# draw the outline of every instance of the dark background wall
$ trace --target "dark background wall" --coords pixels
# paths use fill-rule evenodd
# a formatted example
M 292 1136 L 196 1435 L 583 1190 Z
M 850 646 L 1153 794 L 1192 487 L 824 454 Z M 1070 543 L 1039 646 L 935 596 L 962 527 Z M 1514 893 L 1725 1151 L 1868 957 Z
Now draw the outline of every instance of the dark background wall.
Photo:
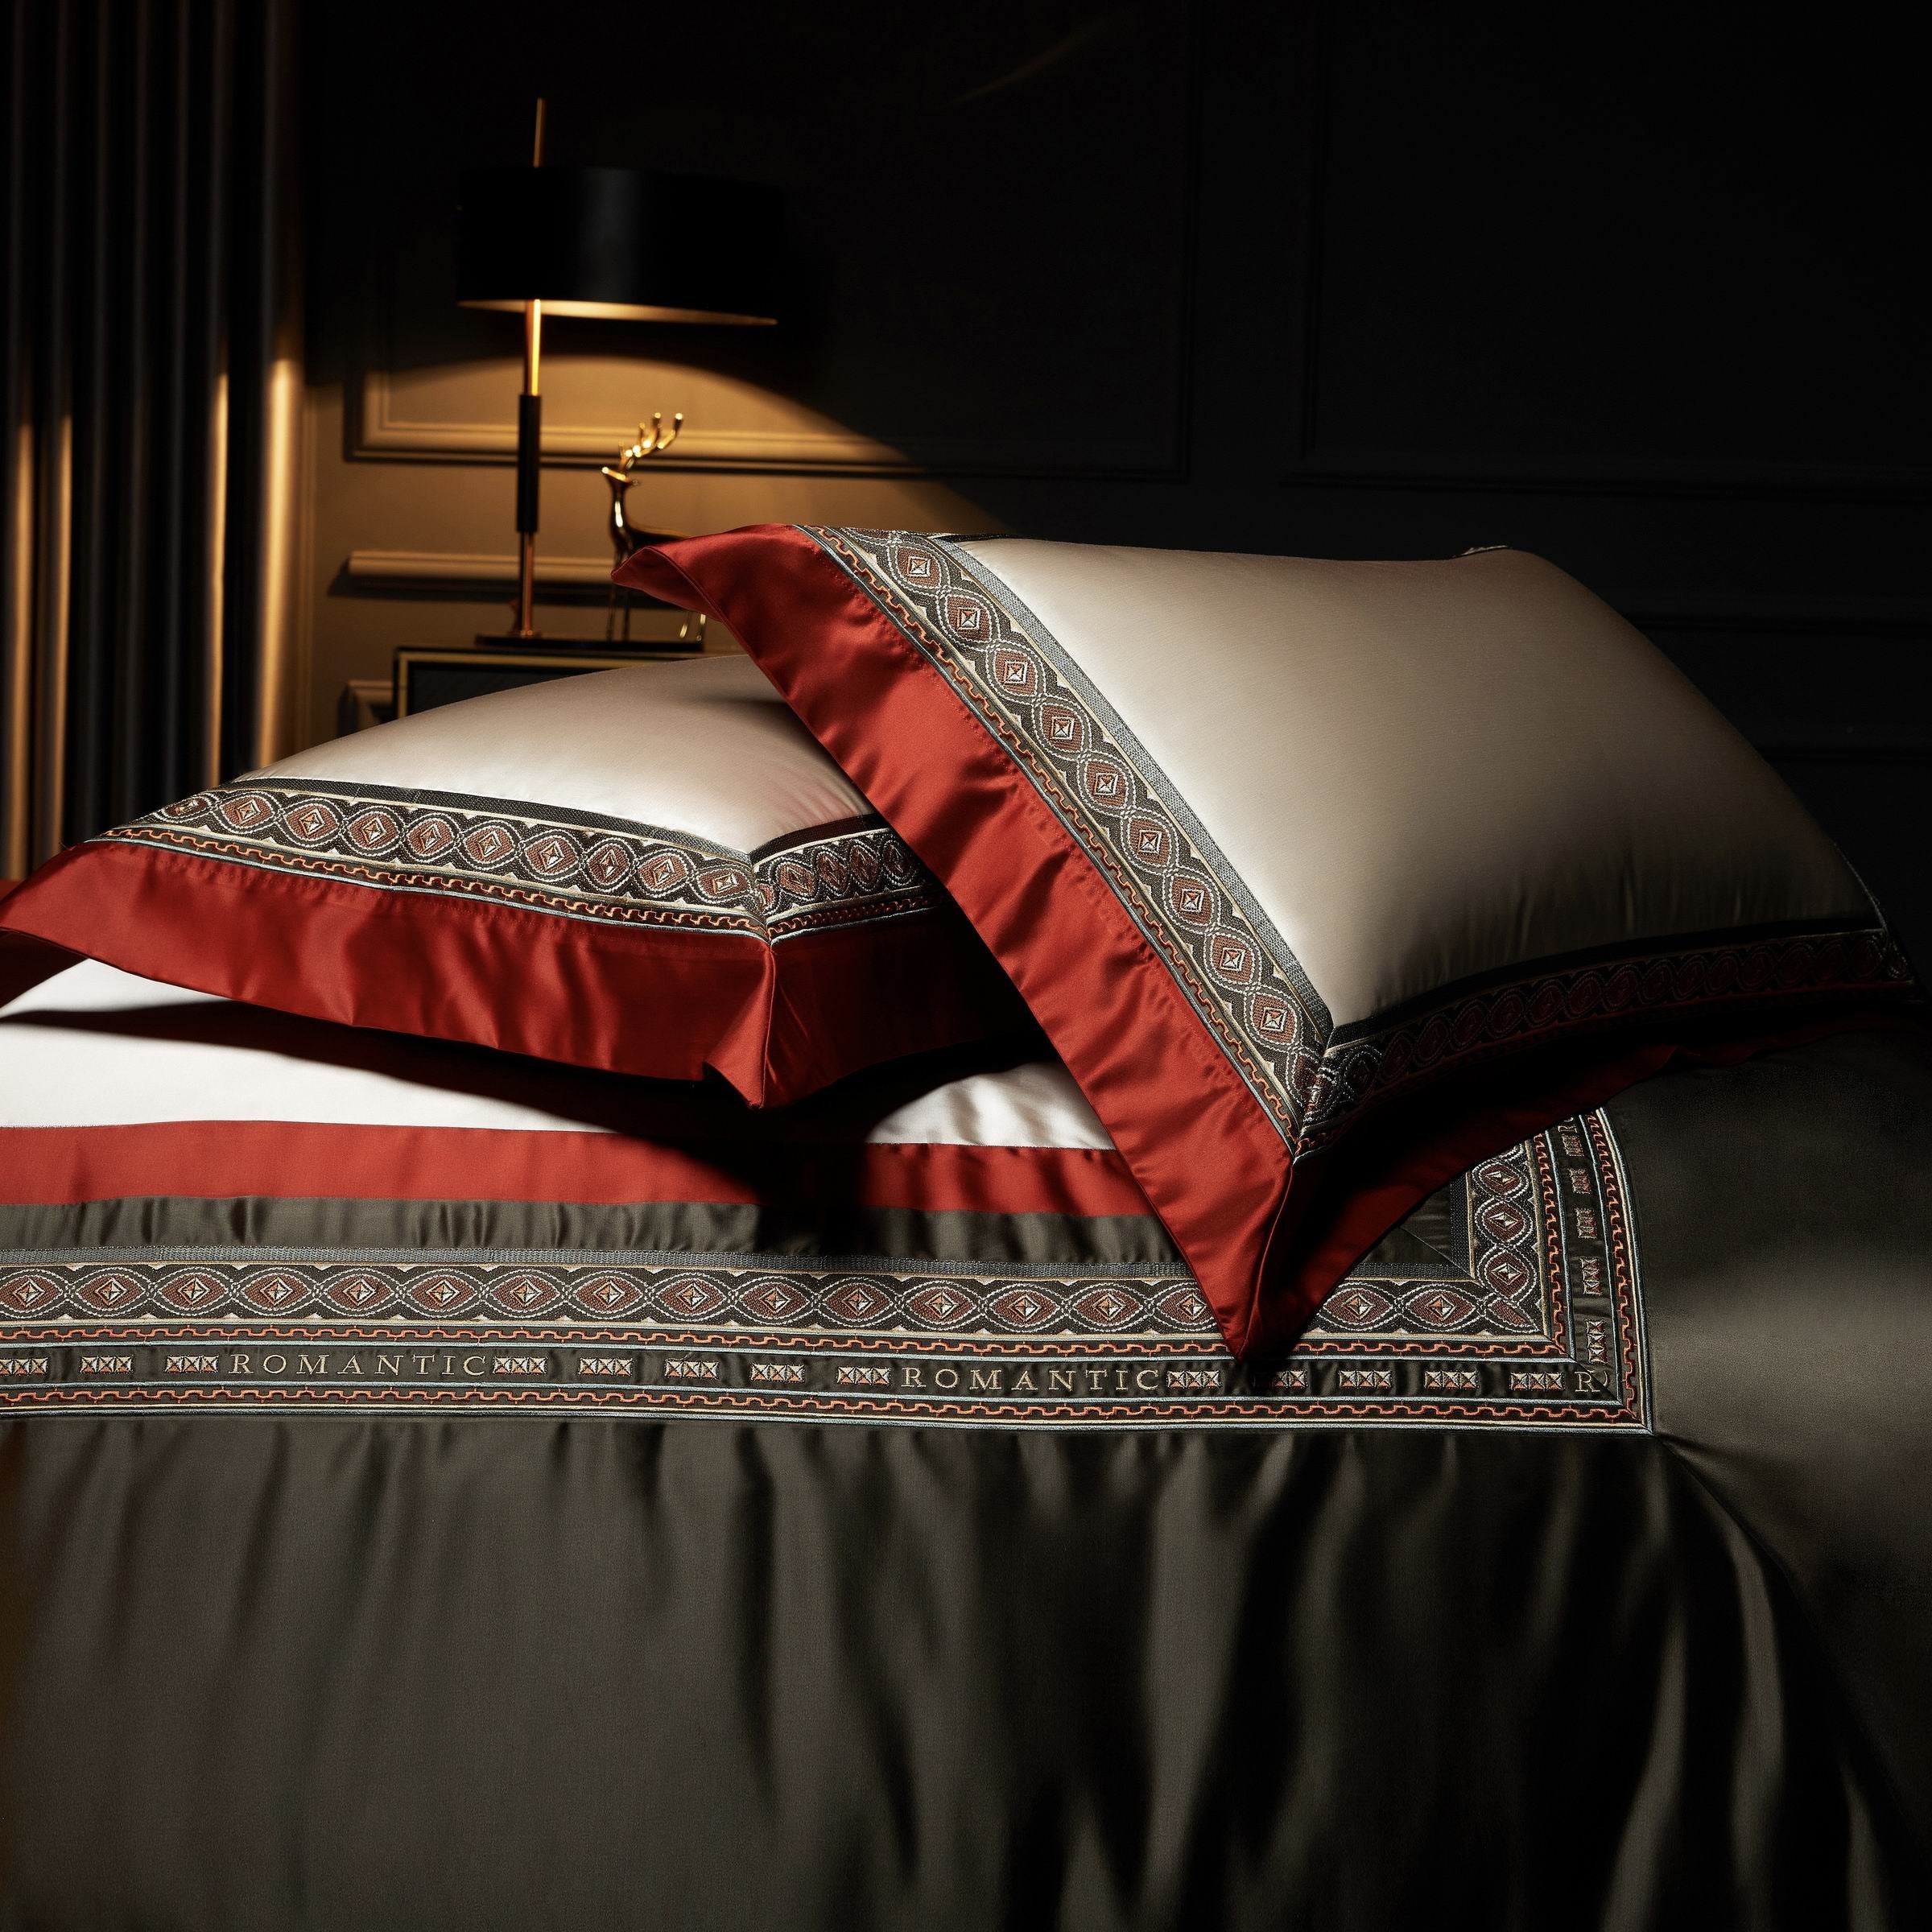
M 450 640 L 496 620 L 493 555 L 507 556 L 513 327 L 450 305 L 450 212 L 461 166 L 525 157 L 531 97 L 551 96 L 553 158 L 737 173 L 781 183 L 789 196 L 791 307 L 775 332 L 560 325 L 552 332 L 546 535 L 554 632 L 599 634 L 597 464 L 644 407 L 686 407 L 691 422 L 637 507 L 675 529 L 778 518 L 1025 530 L 1052 537 L 1320 555 L 1419 556 L 1505 542 L 1549 555 L 1632 616 L 1777 762 L 1872 880 L 1922 960 L 1932 957 L 1932 890 L 1922 857 L 1932 728 L 1920 699 L 1932 605 L 1924 539 L 1932 475 L 1922 316 L 1907 299 L 1925 225 L 1926 150 L 1903 14 L 1832 16 L 1341 4 L 977 0 L 971 8 L 513 6 L 418 8 L 345 0 L 308 18 L 310 378 L 315 390 L 312 735 L 327 729 L 344 679 L 382 675 L 395 642 Z

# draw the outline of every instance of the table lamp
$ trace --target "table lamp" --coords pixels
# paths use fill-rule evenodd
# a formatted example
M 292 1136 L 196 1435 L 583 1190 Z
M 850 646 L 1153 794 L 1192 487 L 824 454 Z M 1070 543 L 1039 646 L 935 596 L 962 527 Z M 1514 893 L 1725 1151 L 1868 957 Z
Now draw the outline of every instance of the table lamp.
M 523 384 L 518 407 L 516 501 L 520 570 L 513 639 L 534 640 L 535 539 L 539 528 L 541 328 L 544 315 L 662 322 L 763 325 L 774 323 L 779 210 L 776 191 L 746 183 L 611 167 L 543 167 L 544 101 L 538 101 L 531 167 L 474 171 L 463 176 L 459 214 L 458 299 L 464 306 L 521 312 L 524 318 Z

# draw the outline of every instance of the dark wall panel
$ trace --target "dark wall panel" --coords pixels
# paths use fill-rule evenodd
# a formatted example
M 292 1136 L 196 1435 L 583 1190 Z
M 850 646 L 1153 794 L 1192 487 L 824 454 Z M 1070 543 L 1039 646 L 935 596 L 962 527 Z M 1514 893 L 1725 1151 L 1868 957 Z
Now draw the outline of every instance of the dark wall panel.
M 781 182 L 793 209 L 794 322 L 769 338 L 677 345 L 898 448 L 914 473 L 956 480 L 989 526 L 1076 539 L 1348 555 L 1428 555 L 1501 541 L 1546 554 L 1632 615 L 1789 774 L 1891 906 L 1922 958 L 1932 951 L 1932 880 L 1923 861 L 1932 722 L 1922 698 L 1931 624 L 1932 404 L 1913 287 L 1927 174 L 1916 52 L 1904 14 L 1743 17 L 1715 9 L 1574 10 L 1315 0 L 1013 0 L 964 10 L 840 4 L 613 13 L 566 0 L 539 9 L 476 0 L 460 35 L 357 0 L 318 16 L 318 167 L 334 211 L 319 228 L 319 361 L 352 366 L 368 308 L 345 295 L 387 262 L 390 349 L 404 364 L 502 353 L 444 299 L 447 200 L 462 161 L 513 159 L 529 95 L 541 84 L 561 103 L 559 156 L 737 170 Z
M 1875 15 L 1817 16 L 1679 7 L 1665 21 L 1618 10 L 1582 18 L 1567 11 L 1348 5 L 1331 9 L 1327 57 L 1318 449 L 1452 474 L 1497 469 L 1591 480 L 1608 471 L 1659 479 L 1720 477 L 1740 485 L 1838 472 L 1931 481 L 1932 391 L 1899 378 L 1913 365 L 1920 330 L 1906 296 L 1918 275 L 1905 230 L 1907 184 L 1923 175 L 1924 135 L 1902 39 Z

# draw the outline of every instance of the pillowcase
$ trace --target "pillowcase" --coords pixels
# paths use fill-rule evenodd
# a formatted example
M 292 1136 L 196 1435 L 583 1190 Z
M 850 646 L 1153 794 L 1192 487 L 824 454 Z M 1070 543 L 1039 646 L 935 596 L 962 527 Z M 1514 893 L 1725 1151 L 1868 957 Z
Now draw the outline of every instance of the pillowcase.
M 39 942 L 36 978 L 79 953 L 145 976 L 320 1018 L 471 1042 L 609 1071 L 690 1080 L 713 1068 L 753 1104 L 781 1104 L 879 1061 L 1026 1027 L 1025 1011 L 996 965 L 926 869 L 803 729 L 750 660 L 737 655 L 566 678 L 443 707 L 324 745 L 69 848 L 0 904 L 0 927 Z
M 1187 1257 L 1237 1353 L 1289 1341 L 1352 1260 L 1427 1191 L 1470 1162 L 1616 1091 L 1679 1050 L 1738 1051 L 1774 1033 L 1909 995 L 1910 975 L 1860 884 L 1773 773 L 1643 637 L 1558 568 L 1506 549 L 1420 564 L 1327 562 L 861 530 L 766 526 L 637 552 L 617 580 L 720 617 L 957 900 L 1023 993 Z

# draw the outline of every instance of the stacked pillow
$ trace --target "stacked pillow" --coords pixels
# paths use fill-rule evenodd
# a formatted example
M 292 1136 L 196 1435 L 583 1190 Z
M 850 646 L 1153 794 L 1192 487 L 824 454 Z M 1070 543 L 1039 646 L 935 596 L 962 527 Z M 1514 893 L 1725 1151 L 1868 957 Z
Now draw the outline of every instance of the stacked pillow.
M 1558 570 L 1511 551 L 1421 564 L 1352 564 L 768 526 L 638 552 L 618 580 L 719 617 L 751 657 L 627 670 L 505 692 L 374 729 L 171 806 L 67 852 L 0 906 L 19 976 L 84 953 L 135 973 L 299 1013 L 664 1079 L 720 1076 L 753 1105 L 779 1105 L 877 1062 L 1042 1026 L 1182 1249 L 1237 1353 L 1286 1344 L 1356 1257 L 1431 1188 L 1472 1162 L 1686 1054 L 1726 1055 L 1904 1010 L 1915 993 L 1901 956 L 1858 881 L 1769 768 L 1634 630 Z
M 733 655 L 595 673 L 481 697 L 374 728 L 171 805 L 65 852 L 5 904 L 4 924 L 42 943 L 42 972 L 81 953 L 144 976 L 319 1018 L 473 1043 L 613 1071 L 690 1080 L 715 1071 L 754 1105 L 782 1104 L 877 1062 L 985 1038 L 1026 1024 L 1009 985 L 931 875 L 800 726 L 750 660 Z

